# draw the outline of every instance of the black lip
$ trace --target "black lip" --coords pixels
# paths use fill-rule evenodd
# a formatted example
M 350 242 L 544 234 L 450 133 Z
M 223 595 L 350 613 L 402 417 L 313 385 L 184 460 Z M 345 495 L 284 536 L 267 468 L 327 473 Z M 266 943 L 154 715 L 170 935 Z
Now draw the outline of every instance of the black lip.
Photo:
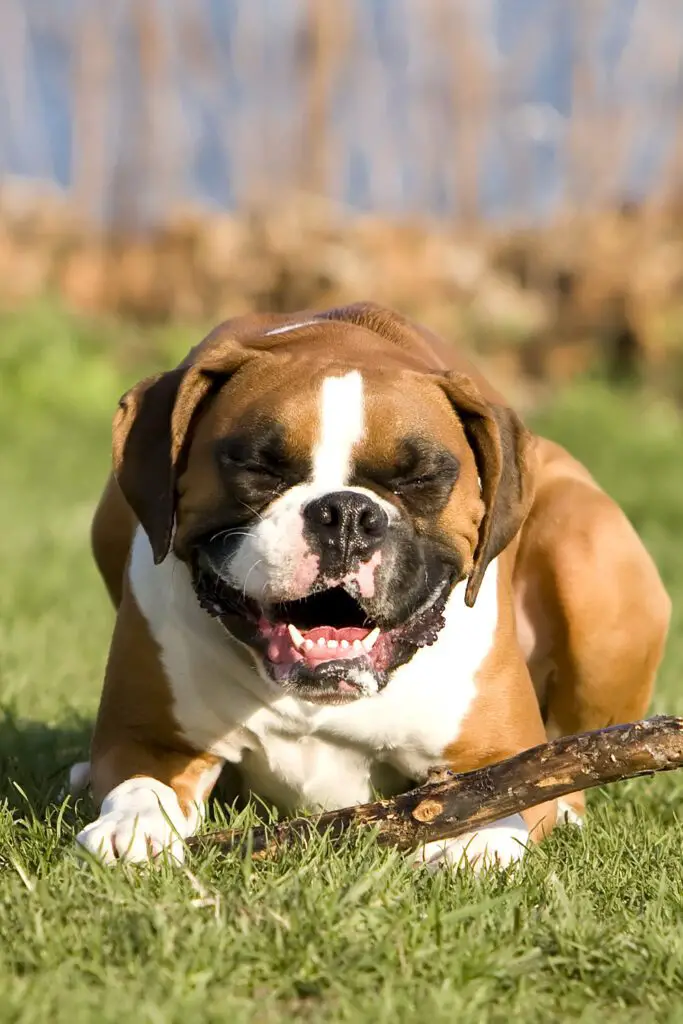
M 297 663 L 292 675 L 281 684 L 284 690 L 302 699 L 321 704 L 337 704 L 353 702 L 364 695 L 362 687 L 349 678 L 349 669 L 361 666 L 366 673 L 372 667 L 368 658 L 346 660 L 342 666 L 332 661 L 323 663 L 313 669 Z M 386 684 L 385 673 L 375 673 L 378 691 Z M 343 691 L 338 688 L 341 679 L 353 687 L 352 691 Z
M 242 591 L 227 584 L 220 575 L 211 569 L 196 552 L 191 560 L 190 565 L 193 589 L 202 608 L 212 617 L 236 617 L 256 624 L 260 617 L 260 610 L 257 603 L 246 597 Z
M 340 705 L 354 702 L 364 695 L 359 688 L 354 692 L 347 692 L 331 689 L 324 689 L 295 685 L 288 683 L 282 688 L 299 699 L 315 704 L 326 705 Z

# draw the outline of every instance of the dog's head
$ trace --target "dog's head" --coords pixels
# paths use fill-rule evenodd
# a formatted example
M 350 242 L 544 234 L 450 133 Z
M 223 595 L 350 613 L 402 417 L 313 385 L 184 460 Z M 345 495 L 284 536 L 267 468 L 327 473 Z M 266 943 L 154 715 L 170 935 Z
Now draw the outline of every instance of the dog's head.
M 338 703 L 378 692 L 394 670 L 439 636 L 446 601 L 455 583 L 467 577 L 466 602 L 473 606 L 487 565 L 506 547 L 521 525 L 531 503 L 530 436 L 510 408 L 487 401 L 469 376 L 443 370 L 418 330 L 396 315 L 368 305 L 299 317 L 249 317 L 220 326 L 178 368 L 140 383 L 122 398 L 114 429 L 114 467 L 121 489 L 148 536 L 157 564 L 172 552 L 188 566 L 199 603 L 239 641 L 249 646 L 273 682 L 308 701 Z

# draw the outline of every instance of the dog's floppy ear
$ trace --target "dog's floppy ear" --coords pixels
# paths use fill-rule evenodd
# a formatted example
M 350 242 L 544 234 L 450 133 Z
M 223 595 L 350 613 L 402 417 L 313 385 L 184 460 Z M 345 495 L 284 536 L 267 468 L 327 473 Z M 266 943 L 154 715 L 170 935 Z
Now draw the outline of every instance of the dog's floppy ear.
M 186 450 L 193 419 L 201 403 L 254 354 L 232 339 L 224 338 L 191 353 L 197 361 L 145 379 L 128 391 L 120 400 L 113 426 L 113 463 L 115 476 L 125 498 L 148 536 L 156 565 L 162 562 L 170 548 L 176 505 L 176 484 L 182 458 Z
M 514 412 L 506 406 L 491 403 L 484 398 L 470 378 L 461 373 L 447 372 L 443 378 L 446 392 L 460 418 L 474 454 L 481 483 L 485 512 L 479 530 L 479 537 L 472 570 L 467 584 L 465 600 L 469 608 L 475 603 L 487 566 L 514 538 L 527 516 L 533 499 L 533 475 L 531 465 L 534 448 L 534 438 Z

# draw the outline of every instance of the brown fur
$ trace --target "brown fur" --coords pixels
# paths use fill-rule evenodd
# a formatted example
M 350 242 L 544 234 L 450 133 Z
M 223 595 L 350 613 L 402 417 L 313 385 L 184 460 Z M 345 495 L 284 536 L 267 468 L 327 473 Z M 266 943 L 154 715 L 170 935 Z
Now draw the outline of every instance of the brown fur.
M 208 795 L 201 787 L 201 774 L 217 764 L 218 759 L 209 754 L 195 751 L 184 741 L 172 716 L 167 685 L 159 657 L 159 650 L 137 605 L 124 575 L 124 580 L 91 751 L 91 784 L 95 798 L 99 803 L 109 791 L 126 778 L 138 776 L 151 776 L 174 788 L 185 814 L 193 802 Z M 111 578 L 108 585 L 111 593 L 117 593 L 117 581 Z M 144 686 L 144 694 L 139 693 L 141 682 Z
M 209 454 L 210 444 L 267 386 L 275 387 L 287 409 L 289 447 L 310 445 L 307 411 L 315 393 L 309 364 L 304 377 L 298 361 L 302 337 L 314 345 L 319 375 L 336 366 L 358 365 L 369 380 L 368 438 L 384 438 L 371 395 L 393 396 L 396 433 L 417 419 L 450 445 L 461 460 L 461 482 L 435 527 L 462 538 L 467 569 L 474 570 L 467 597 L 473 603 L 487 563 L 500 552 L 500 615 L 495 648 L 478 675 L 478 694 L 460 737 L 444 751 L 444 759 L 459 771 L 481 766 L 558 735 L 637 718 L 646 712 L 669 625 L 670 604 L 653 562 L 622 512 L 565 450 L 542 438 L 533 440 L 501 398 L 468 362 L 439 339 L 394 313 L 366 304 L 319 314 L 325 332 L 306 329 L 268 338 L 259 337 L 263 330 L 312 317 L 252 316 L 221 326 L 172 373 L 142 383 L 125 397 L 115 425 L 115 467 L 130 504 L 113 478 L 107 485 L 92 527 L 95 558 L 119 612 L 93 746 L 93 774 L 98 797 L 128 776 L 148 773 L 174 787 L 183 800 L 195 799 L 198 777 L 216 759 L 185 747 L 171 716 L 167 688 L 155 645 L 125 583 L 125 566 L 138 515 L 160 561 L 168 549 L 174 513 L 178 514 L 176 550 L 220 501 L 220 488 Z M 524 815 L 538 837 L 553 827 L 554 807 L 548 804 Z M 170 447 L 156 423 L 152 394 L 168 408 L 173 421 Z M 239 392 L 227 386 L 193 423 L 203 400 L 237 371 Z M 486 510 L 478 496 L 477 470 L 482 479 Z M 380 459 L 382 442 L 367 458 Z M 448 415 L 451 401 L 462 419 Z M 287 357 L 269 360 L 270 351 Z

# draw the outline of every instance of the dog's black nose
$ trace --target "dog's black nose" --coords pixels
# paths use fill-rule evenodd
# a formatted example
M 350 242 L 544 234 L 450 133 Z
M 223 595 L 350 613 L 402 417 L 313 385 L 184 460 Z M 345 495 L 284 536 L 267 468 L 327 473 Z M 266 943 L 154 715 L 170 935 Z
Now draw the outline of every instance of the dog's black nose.
M 386 535 L 388 524 L 387 514 L 370 496 L 354 491 L 339 491 L 329 493 L 309 503 L 304 510 L 304 517 L 323 546 L 337 555 L 344 561 L 357 557 L 366 558 L 379 547 Z

